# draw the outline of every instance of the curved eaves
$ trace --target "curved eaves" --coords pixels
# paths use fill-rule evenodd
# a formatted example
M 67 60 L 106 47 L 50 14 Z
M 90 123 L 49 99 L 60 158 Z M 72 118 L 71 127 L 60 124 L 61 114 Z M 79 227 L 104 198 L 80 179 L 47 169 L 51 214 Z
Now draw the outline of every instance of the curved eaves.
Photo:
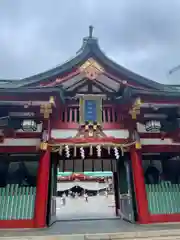
M 111 69 L 117 74 L 123 75 L 125 77 L 129 79 L 129 81 L 135 82 L 139 85 L 145 86 L 151 89 L 170 92 L 174 91 L 174 88 L 171 86 L 165 85 L 143 77 L 121 66 L 106 56 L 102 51 L 99 46 L 98 41 L 96 38 L 90 38 L 88 37 L 83 39 L 83 44 L 79 51 L 77 53 L 75 57 L 61 65 L 49 70 L 42 73 L 31 76 L 17 81 L 9 80 L 5 83 L 4 84 L 4 88 L 15 88 L 32 86 L 32 85 L 40 82 L 43 80 L 49 79 L 53 77 L 55 77 L 62 74 L 66 72 L 70 72 L 73 67 L 78 66 L 89 58 L 92 57 L 100 61 L 101 64 Z
M 157 90 L 168 91 L 173 91 L 173 88 L 167 85 L 163 84 L 157 82 L 141 76 L 123 67 L 112 60 L 105 55 L 100 48 L 97 42 L 93 47 L 92 50 L 97 59 L 98 59 L 107 66 L 113 70 L 118 74 L 122 75 L 128 78 L 129 78 L 129 80 L 138 84 L 141 85 L 145 86 L 152 89 L 152 88 Z

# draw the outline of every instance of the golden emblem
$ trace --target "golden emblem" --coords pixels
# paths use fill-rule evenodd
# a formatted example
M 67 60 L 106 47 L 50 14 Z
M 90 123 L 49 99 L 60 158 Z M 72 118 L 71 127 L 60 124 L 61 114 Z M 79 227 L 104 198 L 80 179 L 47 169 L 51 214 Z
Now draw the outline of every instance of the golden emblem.
M 88 79 L 93 80 L 97 78 L 98 76 L 99 75 L 103 73 L 104 71 L 103 67 L 98 64 L 93 58 L 88 59 L 81 67 L 80 65 L 80 72 L 81 72 L 85 73 L 85 75 Z

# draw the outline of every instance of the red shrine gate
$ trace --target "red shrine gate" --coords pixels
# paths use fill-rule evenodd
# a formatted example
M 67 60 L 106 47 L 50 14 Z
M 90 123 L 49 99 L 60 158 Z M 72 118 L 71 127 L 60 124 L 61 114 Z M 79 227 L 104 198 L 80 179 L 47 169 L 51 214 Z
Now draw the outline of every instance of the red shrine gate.
M 56 168 L 57 163 L 64 170 L 70 169 L 74 171 L 87 169 L 92 170 L 111 170 L 117 173 L 116 187 L 119 191 L 116 197 L 120 200 L 124 195 L 132 199 L 132 211 L 135 221 L 142 224 L 171 221 L 180 221 L 180 185 L 179 181 L 180 163 L 180 139 L 179 109 L 180 99 L 179 87 L 163 85 L 138 75 L 126 69 L 111 61 L 100 49 L 97 38 L 92 37 L 92 31 L 89 36 L 83 39 L 83 45 L 74 58 L 60 66 L 46 72 L 27 78 L 18 81 L 1 81 L 0 96 L 0 153 L 1 157 L 0 166 L 0 228 L 42 228 L 47 226 L 50 214 L 52 196 L 55 196 Z M 124 211 L 125 218 L 129 211 Z

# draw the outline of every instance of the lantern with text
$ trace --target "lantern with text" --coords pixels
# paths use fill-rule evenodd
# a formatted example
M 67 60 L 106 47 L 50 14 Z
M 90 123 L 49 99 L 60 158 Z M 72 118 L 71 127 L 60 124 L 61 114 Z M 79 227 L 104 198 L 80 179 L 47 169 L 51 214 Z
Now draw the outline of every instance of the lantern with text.
M 145 123 L 145 128 L 147 132 L 159 132 L 161 128 L 161 122 L 156 120 L 152 120 L 150 121 L 149 121 Z
M 36 131 L 37 129 L 37 123 L 33 120 L 23 120 L 22 125 L 23 132 L 24 131 Z

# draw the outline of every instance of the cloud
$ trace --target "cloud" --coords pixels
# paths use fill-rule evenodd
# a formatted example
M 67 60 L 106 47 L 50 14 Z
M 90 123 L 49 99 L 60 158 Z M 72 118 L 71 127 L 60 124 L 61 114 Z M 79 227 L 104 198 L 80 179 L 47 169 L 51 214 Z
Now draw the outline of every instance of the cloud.
M 167 77 L 167 74 L 170 69 L 180 63 L 180 28 L 178 27 L 180 23 L 180 1 L 174 0 L 116 0 L 107 1 L 99 0 L 78 0 L 74 1 L 70 0 L 46 0 L 30 1 L 18 0 L 14 1 L 8 0 L 0 1 L 0 78 L 20 78 L 29 76 L 51 68 L 63 62 L 73 56 L 81 46 L 82 38 L 88 34 L 88 25 L 92 24 L 96 27 L 94 33 L 99 39 L 100 45 L 103 51 L 114 60 L 120 64 L 142 75 L 163 83 L 180 83 L 180 80 Z

